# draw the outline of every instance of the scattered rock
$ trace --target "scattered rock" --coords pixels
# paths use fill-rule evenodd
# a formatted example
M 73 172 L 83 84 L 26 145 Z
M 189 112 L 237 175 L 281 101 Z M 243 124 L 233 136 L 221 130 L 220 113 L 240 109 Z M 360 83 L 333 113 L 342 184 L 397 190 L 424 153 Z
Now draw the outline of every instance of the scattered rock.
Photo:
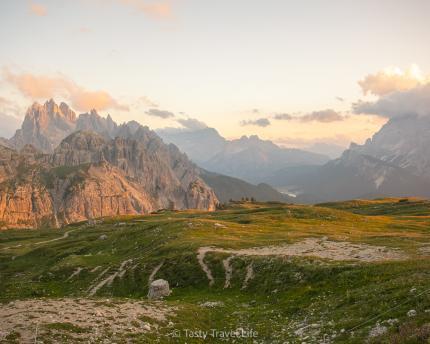
M 397 319 L 389 319 L 384 321 L 383 322 L 383 323 L 387 323 L 388 325 L 392 326 L 400 321 Z
M 415 317 L 417 314 L 416 310 L 410 310 L 407 312 L 407 316 L 410 317 Z
M 171 291 L 170 290 L 168 281 L 161 279 L 160 279 L 153 281 L 150 285 L 148 294 L 148 298 L 152 300 L 162 299 L 164 297 L 170 295 Z
M 215 223 L 214 226 L 220 228 L 226 228 L 226 226 L 222 224 L 218 223 Z
M 104 234 L 100 236 L 99 239 L 100 240 L 106 240 L 108 238 L 107 235 Z
M 142 325 L 142 329 L 146 331 L 150 331 L 151 329 L 151 328 L 150 324 L 146 323 Z
M 369 333 L 369 337 L 376 337 L 380 336 L 384 334 L 388 331 L 387 327 L 383 326 L 378 323 L 377 323 L 375 327 L 371 329 Z
M 202 307 L 213 308 L 217 307 L 221 307 L 224 306 L 224 303 L 219 301 L 208 301 L 206 302 L 201 304 Z
M 16 343 L 35 343 L 35 329 L 38 329 L 37 343 L 47 342 L 62 343 L 116 343 L 123 342 L 119 338 L 125 338 L 129 335 L 137 336 L 156 330 L 157 324 L 169 321 L 172 317 L 176 317 L 176 308 L 168 306 L 163 303 L 151 303 L 134 300 L 70 298 L 54 299 L 36 299 L 20 300 L 6 304 L 0 306 L 0 343 L 13 342 L 1 337 L 3 333 L 19 332 L 20 336 Z M 53 334 L 46 325 L 63 323 L 72 324 L 77 331 L 68 331 L 64 332 L 60 329 Z M 150 323 L 154 321 L 154 326 Z

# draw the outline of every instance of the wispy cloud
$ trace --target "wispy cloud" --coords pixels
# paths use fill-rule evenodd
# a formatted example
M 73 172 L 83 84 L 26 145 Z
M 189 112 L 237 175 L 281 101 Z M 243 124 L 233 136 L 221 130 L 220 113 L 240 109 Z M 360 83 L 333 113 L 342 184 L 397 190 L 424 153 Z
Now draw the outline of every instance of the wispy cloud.
M 87 34 L 92 33 L 92 29 L 88 27 L 84 26 L 80 27 L 77 30 L 77 32 L 83 34 Z
M 260 119 L 252 120 L 245 120 L 240 122 L 240 125 L 243 126 L 250 126 L 248 125 L 254 126 L 265 127 L 270 126 L 271 123 L 269 119 L 267 118 L 258 118 Z
M 140 105 L 142 105 L 146 107 L 154 108 L 158 108 L 159 106 L 156 102 L 152 101 L 149 97 L 145 96 L 141 96 L 137 101 Z
M 110 109 L 115 109 L 125 111 L 129 110 L 128 106 L 121 104 L 107 92 L 102 90 L 95 90 L 97 91 L 88 90 L 66 77 L 60 74 L 54 75 L 38 75 L 30 73 L 15 73 L 4 67 L 3 72 L 3 76 L 6 81 L 20 91 L 22 95 L 31 99 L 44 99 L 58 96 L 70 101 L 72 107 L 79 111 L 87 111 L 94 108 L 99 110 Z
M 342 121 L 346 118 L 338 112 L 332 109 L 325 109 L 327 110 L 315 111 L 300 117 L 298 117 L 300 121 L 305 122 L 311 122 L 313 121 L 325 123 L 329 123 L 333 122 Z
M 281 114 L 277 114 L 272 117 L 276 120 L 292 120 L 293 118 L 293 116 L 287 113 L 279 113 Z
M 47 9 L 44 5 L 36 3 L 33 3 L 31 0 L 29 3 L 29 7 L 30 11 L 33 15 L 40 16 L 46 16 L 47 14 Z
M 171 0 L 110 0 L 109 2 L 105 0 L 87 0 L 101 5 L 105 5 L 107 3 L 115 3 L 120 6 L 127 8 L 134 12 L 143 14 L 154 19 L 161 20 L 167 20 L 173 18 L 173 9 Z
M 145 112 L 148 115 L 165 119 L 175 117 L 174 113 L 168 111 L 162 110 L 160 110 L 152 108 Z
M 180 119 L 175 120 L 185 128 L 191 130 L 199 130 L 207 128 L 207 126 L 205 123 L 193 118 L 189 118 L 183 119 L 180 118 Z
M 276 114 L 271 118 L 277 120 L 292 121 L 294 120 L 304 122 L 314 122 L 329 123 L 333 122 L 342 121 L 346 119 L 346 117 L 340 113 L 332 109 L 326 109 L 324 110 L 316 111 L 303 115 L 291 115 L 286 113 Z

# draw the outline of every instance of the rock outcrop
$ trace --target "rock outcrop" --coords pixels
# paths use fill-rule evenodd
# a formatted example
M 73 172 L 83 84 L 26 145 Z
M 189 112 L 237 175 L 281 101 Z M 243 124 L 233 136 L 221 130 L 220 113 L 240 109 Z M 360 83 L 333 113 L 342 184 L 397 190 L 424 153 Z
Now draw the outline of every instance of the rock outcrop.
M 26 144 L 30 144 L 39 149 L 45 152 L 51 152 L 64 138 L 75 130 L 76 124 L 76 114 L 71 110 L 67 104 L 63 103 L 57 105 L 52 99 L 43 104 L 35 103 L 28 109 L 23 123 L 21 129 L 17 130 L 14 136 L 9 140 L 11 145 L 19 149 L 23 148 Z
M 213 191 L 199 177 L 198 169 L 173 145 L 166 146 L 158 136 L 147 128 L 141 126 L 128 138 L 118 137 L 112 140 L 103 137 L 96 133 L 83 131 L 75 132 L 64 139 L 52 154 L 46 154 L 29 145 L 24 146 L 20 152 L 0 145 L 0 228 L 31 228 L 43 226 L 57 226 L 107 216 L 145 214 L 161 209 L 191 209 L 214 210 L 218 201 Z
M 158 300 L 170 295 L 171 291 L 170 290 L 168 281 L 162 279 L 158 279 L 158 280 L 153 281 L 150 285 L 148 293 L 148 299 L 153 300 Z

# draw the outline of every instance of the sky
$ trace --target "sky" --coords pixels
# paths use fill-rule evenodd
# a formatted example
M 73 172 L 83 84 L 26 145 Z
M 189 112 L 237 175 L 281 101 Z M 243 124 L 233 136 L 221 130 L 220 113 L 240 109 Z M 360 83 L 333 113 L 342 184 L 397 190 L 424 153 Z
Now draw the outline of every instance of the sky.
M 135 120 L 154 129 L 165 127 L 199 127 L 205 125 L 216 128 L 224 137 L 231 138 L 254 134 L 288 147 L 304 147 L 321 142 L 346 146 L 352 141 L 360 143 L 377 131 L 390 117 L 370 107 L 392 92 L 405 92 L 428 83 L 430 70 L 429 23 L 430 1 L 426 0 L 252 0 L 1 0 L 0 6 L 0 119 L 4 123 L 0 135 L 7 135 L 18 126 L 27 109 L 34 101 L 43 102 L 50 98 L 67 102 L 78 114 L 96 108 L 102 116 L 109 114 L 119 122 Z

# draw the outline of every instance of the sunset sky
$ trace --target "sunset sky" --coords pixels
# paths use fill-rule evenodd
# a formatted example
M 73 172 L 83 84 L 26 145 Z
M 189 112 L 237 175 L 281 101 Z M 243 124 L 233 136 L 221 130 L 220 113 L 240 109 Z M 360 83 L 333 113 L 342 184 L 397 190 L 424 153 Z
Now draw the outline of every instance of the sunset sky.
M 351 141 L 362 142 L 380 128 L 387 119 L 381 116 L 352 113 L 352 105 L 360 100 L 372 102 L 394 91 L 406 91 L 429 82 L 430 69 L 430 27 L 429 23 L 430 1 L 426 0 L 253 0 L 163 0 L 1 0 L 0 5 L 0 120 L 4 123 L 2 135 L 14 130 L 17 122 L 14 118 L 22 119 L 26 108 L 34 101 L 42 102 L 52 97 L 59 101 L 64 100 L 80 114 L 96 107 L 103 116 L 109 113 L 119 122 L 135 120 L 152 128 L 204 123 L 219 130 L 222 135 L 231 138 L 254 134 L 286 146 L 305 147 L 315 142 L 326 142 L 347 145 Z

